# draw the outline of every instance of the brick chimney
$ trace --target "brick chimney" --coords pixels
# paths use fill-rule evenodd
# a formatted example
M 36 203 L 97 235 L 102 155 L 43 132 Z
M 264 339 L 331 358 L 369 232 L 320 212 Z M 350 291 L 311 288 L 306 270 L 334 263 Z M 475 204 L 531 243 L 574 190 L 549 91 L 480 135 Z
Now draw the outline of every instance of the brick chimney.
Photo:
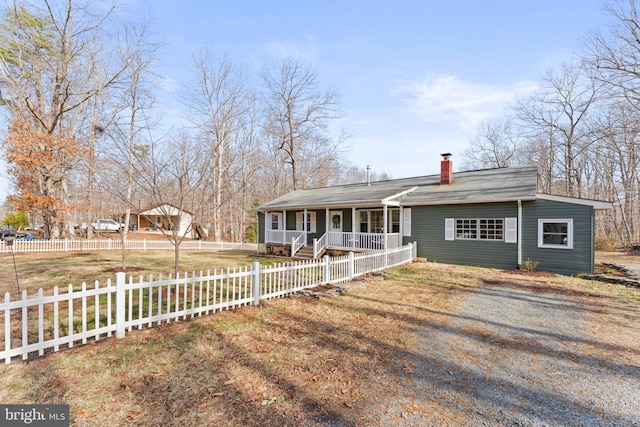
M 452 184 L 452 162 L 450 158 L 452 154 L 450 153 L 444 153 L 440 155 L 444 158 L 441 162 L 441 176 L 440 183 L 441 185 L 446 184 Z

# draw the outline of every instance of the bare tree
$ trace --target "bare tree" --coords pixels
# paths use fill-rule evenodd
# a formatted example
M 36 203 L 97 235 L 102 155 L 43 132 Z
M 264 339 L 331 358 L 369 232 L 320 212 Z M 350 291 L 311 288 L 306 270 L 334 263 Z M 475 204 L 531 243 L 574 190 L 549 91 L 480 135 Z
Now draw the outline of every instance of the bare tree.
M 99 93 L 116 83 L 129 65 L 128 58 L 121 62 L 114 59 L 101 41 L 106 35 L 107 22 L 111 22 L 113 7 L 100 14 L 90 3 L 77 5 L 71 0 L 62 3 L 45 0 L 38 6 L 17 1 L 5 10 L 0 37 L 0 44 L 5 47 L 0 53 L 0 95 L 12 119 L 26 122 L 35 133 L 73 137 L 74 125 L 78 120 L 72 116 L 79 113 L 82 106 Z M 68 174 L 77 158 L 70 158 L 60 169 L 44 171 L 39 178 L 41 191 L 47 191 L 46 196 L 57 200 L 62 209 L 56 209 L 43 215 L 47 237 L 59 237 L 65 217 L 64 212 L 69 203 L 68 184 Z M 96 80 L 89 77 L 99 69 L 108 71 L 106 80 Z
M 505 119 L 504 120 L 488 121 L 482 124 L 479 129 L 479 135 L 472 140 L 471 147 L 467 148 L 463 153 L 464 160 L 463 167 L 467 169 L 496 168 L 502 168 L 514 166 L 518 163 L 518 158 L 517 154 L 522 142 L 519 136 L 514 130 L 510 121 Z
M 572 63 L 563 67 L 563 72 L 559 74 L 549 71 L 543 81 L 543 88 L 528 100 L 517 105 L 516 110 L 519 119 L 529 136 L 539 141 L 545 141 L 549 152 L 546 156 L 550 159 L 548 175 L 556 174 L 563 184 L 560 193 L 571 196 L 580 196 L 582 192 L 581 181 L 583 177 L 578 167 L 580 157 L 586 155 L 591 142 L 589 135 L 588 116 L 594 104 L 598 98 L 599 88 L 594 79 L 586 73 L 584 63 Z
M 221 241 L 223 232 L 222 210 L 226 200 L 225 193 L 229 187 L 230 169 L 234 162 L 232 144 L 238 140 L 248 107 L 247 95 L 245 84 L 246 77 L 242 68 L 233 65 L 227 56 L 216 57 L 207 50 L 201 50 L 194 59 L 193 66 L 194 81 L 184 101 L 191 111 L 189 118 L 197 127 L 205 143 L 209 148 L 208 156 L 212 159 L 211 166 L 213 170 L 213 194 L 211 199 L 213 235 L 216 241 Z
M 174 246 L 174 269 L 177 275 L 179 271 L 179 246 L 193 230 L 192 225 L 181 232 L 180 223 L 184 212 L 196 213 L 201 211 L 206 200 L 206 196 L 210 188 L 211 177 L 205 147 L 196 139 L 184 132 L 162 143 L 155 141 L 150 146 L 149 156 L 139 162 L 135 174 L 138 186 L 149 196 L 152 203 L 160 208 L 164 225 L 161 230 Z
M 588 42 L 588 53 L 583 59 L 589 63 L 598 71 L 597 75 L 603 83 L 614 89 L 617 95 L 621 95 L 628 99 L 631 105 L 639 106 L 640 96 L 640 22 L 636 0 L 615 0 L 605 6 L 607 11 L 614 20 L 614 25 L 611 33 L 594 33 Z
M 305 187 L 305 180 L 311 179 L 314 171 L 300 167 L 304 159 L 319 161 L 335 158 L 338 142 L 334 144 L 328 136 L 328 126 L 331 120 L 338 117 L 338 94 L 329 90 L 322 92 L 318 89 L 318 74 L 300 59 L 288 58 L 281 62 L 268 64 L 261 73 L 266 89 L 267 121 L 265 130 L 279 151 L 283 152 L 291 173 L 291 183 L 294 190 Z

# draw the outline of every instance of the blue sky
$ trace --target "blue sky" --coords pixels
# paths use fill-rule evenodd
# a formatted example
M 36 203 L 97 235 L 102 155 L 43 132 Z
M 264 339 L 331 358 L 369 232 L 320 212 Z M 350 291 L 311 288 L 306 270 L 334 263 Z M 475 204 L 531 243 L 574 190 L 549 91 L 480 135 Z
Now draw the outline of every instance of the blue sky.
M 160 102 L 168 115 L 166 122 L 180 121 L 183 113 L 181 105 L 173 97 L 190 79 L 190 61 L 197 50 L 206 45 L 214 53 L 225 53 L 237 63 L 244 65 L 257 84 L 259 73 L 265 62 L 291 55 L 303 58 L 318 71 L 321 86 L 339 92 L 344 117 L 335 125 L 351 133 L 347 158 L 353 163 L 364 168 L 369 163 L 376 172 L 386 172 L 395 178 L 438 173 L 440 153 L 453 152 L 454 167 L 461 164 L 461 155 L 483 120 L 500 117 L 517 96 L 524 97 L 535 90 L 539 77 L 549 68 L 558 69 L 581 45 L 588 33 L 610 21 L 601 0 L 565 0 L 347 1 L 251 1 L 127 0 L 121 6 L 131 17 L 150 10 L 155 20 L 155 30 L 165 43 L 159 52 L 158 70 L 164 77 Z

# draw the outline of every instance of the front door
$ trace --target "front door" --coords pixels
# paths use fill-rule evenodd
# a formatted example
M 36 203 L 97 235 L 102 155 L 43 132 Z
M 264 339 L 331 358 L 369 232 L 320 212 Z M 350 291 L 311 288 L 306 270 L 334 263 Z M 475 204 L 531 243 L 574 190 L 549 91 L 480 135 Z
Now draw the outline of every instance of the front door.
M 343 212 L 341 211 L 330 211 L 329 214 L 329 230 L 327 231 L 336 232 L 342 232 L 343 228 L 342 222 L 343 218 Z

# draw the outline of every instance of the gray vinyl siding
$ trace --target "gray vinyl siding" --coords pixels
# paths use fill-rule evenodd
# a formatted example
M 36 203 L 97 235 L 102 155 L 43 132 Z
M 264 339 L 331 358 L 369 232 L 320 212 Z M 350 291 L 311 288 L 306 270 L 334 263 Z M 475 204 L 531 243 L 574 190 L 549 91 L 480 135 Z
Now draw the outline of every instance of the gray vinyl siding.
M 461 219 L 517 217 L 517 202 L 505 203 L 429 206 L 412 206 L 412 236 L 404 236 L 404 244 L 415 241 L 418 245 L 418 256 L 426 258 L 430 261 L 454 264 L 506 269 L 514 269 L 518 267 L 517 256 L 517 244 L 500 241 L 474 240 L 457 240 L 449 241 L 445 240 L 445 218 Z
M 353 232 L 352 227 L 352 209 L 344 209 L 342 210 L 343 214 L 343 231 L 346 232 Z
M 530 259 L 539 263 L 538 270 L 566 274 L 592 273 L 594 264 L 594 208 L 587 206 L 539 199 L 534 202 L 523 202 L 523 221 L 522 232 L 525 237 L 523 241 L 523 262 Z M 573 219 L 573 249 L 538 248 L 538 219 Z

